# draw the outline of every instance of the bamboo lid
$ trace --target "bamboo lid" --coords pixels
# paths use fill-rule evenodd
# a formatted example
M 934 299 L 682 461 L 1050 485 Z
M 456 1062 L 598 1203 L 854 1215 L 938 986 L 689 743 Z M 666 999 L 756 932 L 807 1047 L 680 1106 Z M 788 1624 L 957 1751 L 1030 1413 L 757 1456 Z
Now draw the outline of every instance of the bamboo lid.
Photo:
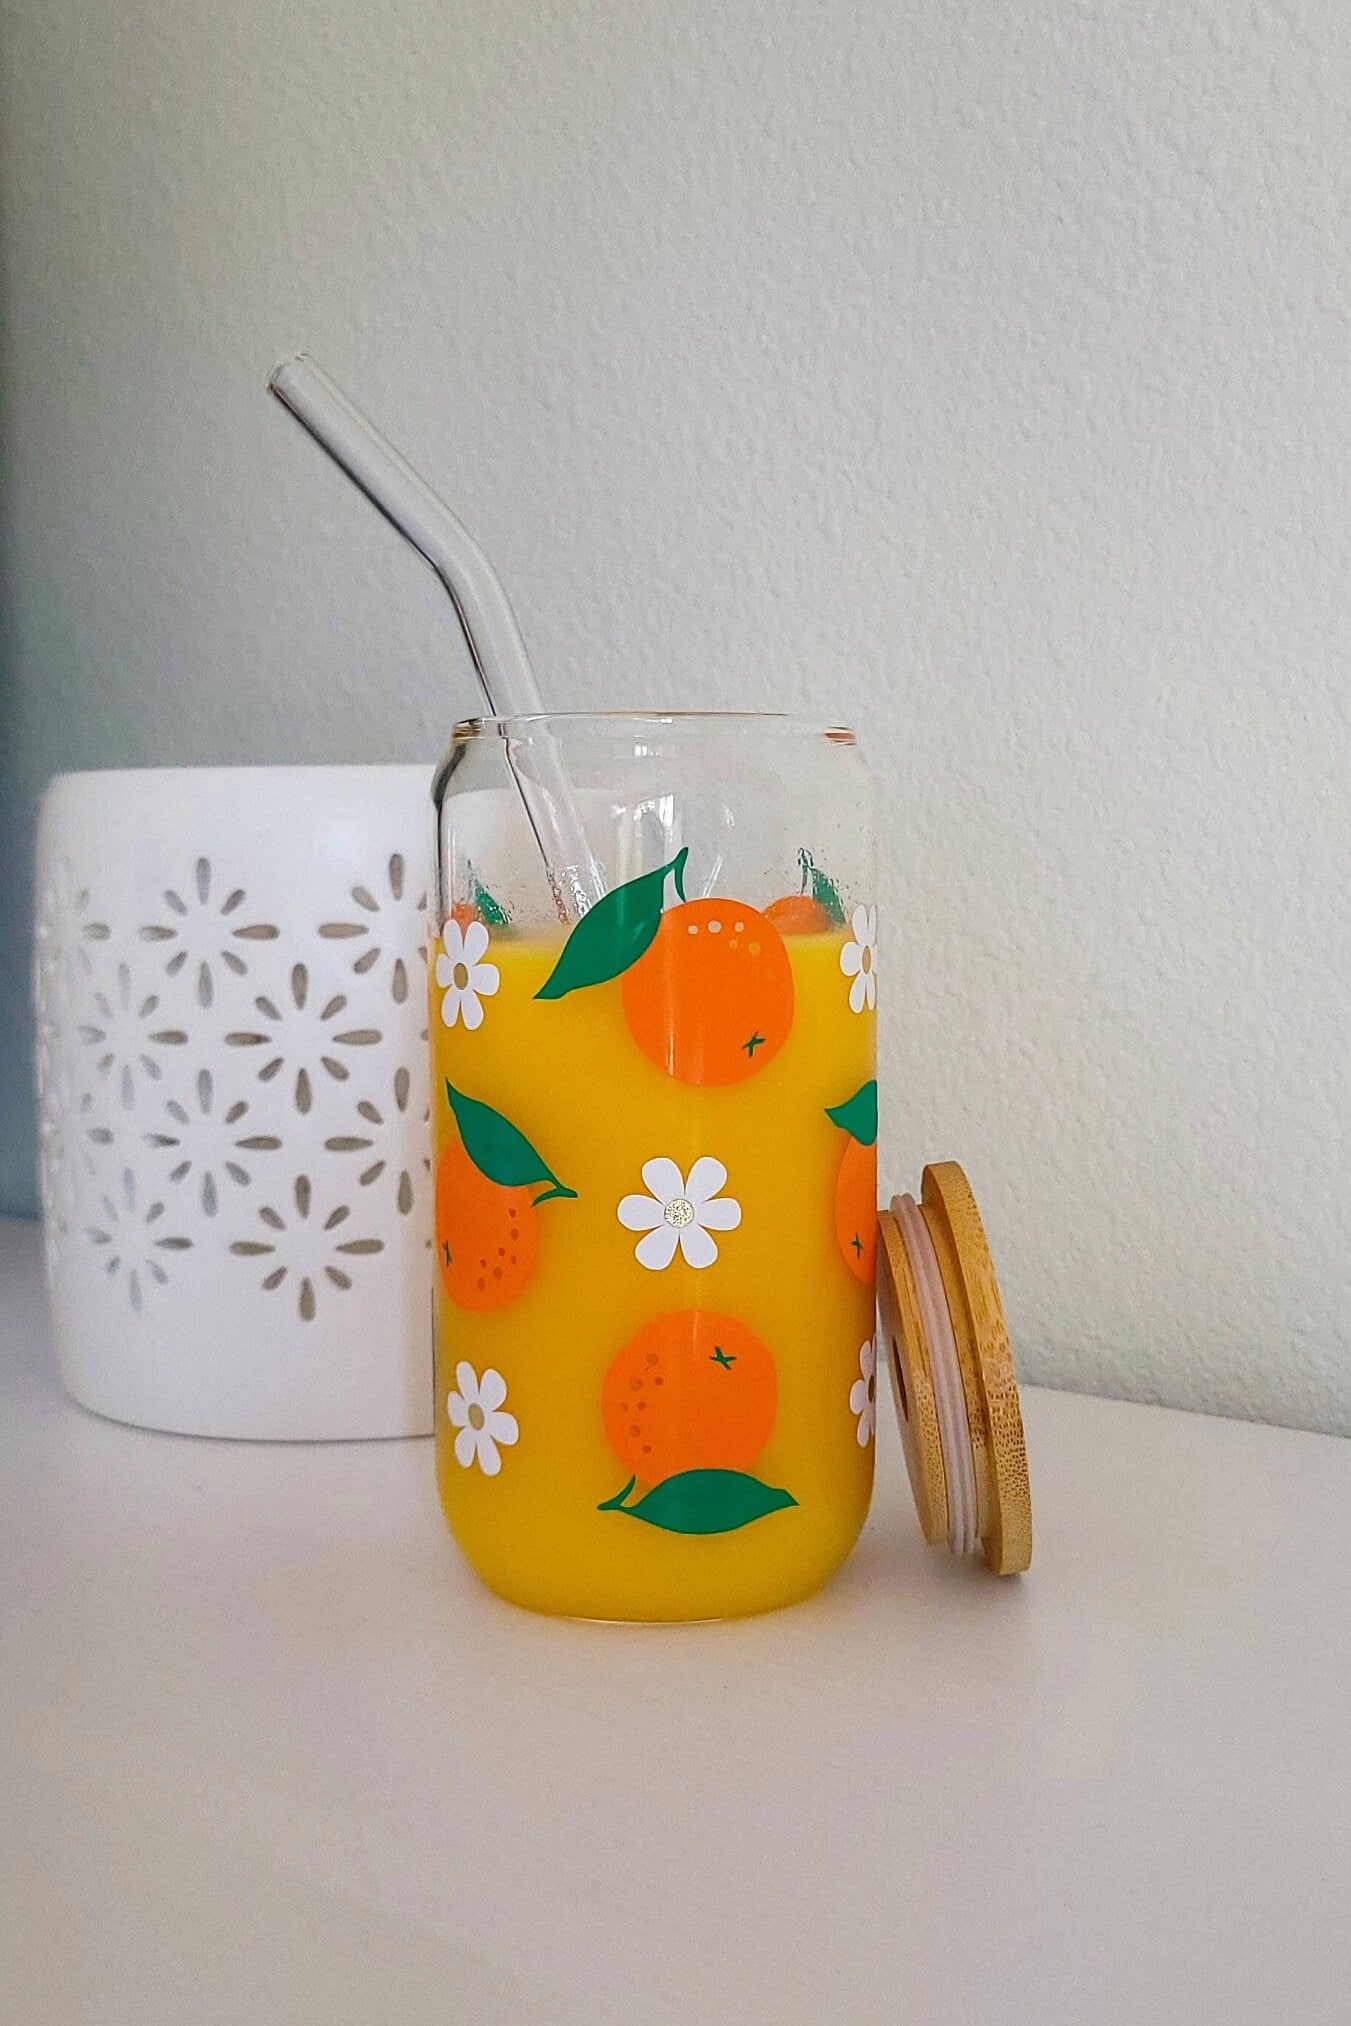
M 946 1541 L 955 1553 L 971 1553 L 978 1545 L 995 1574 L 1014 1574 L 1029 1567 L 1032 1553 L 1031 1494 L 1019 1397 L 1000 1292 L 980 1213 L 961 1166 L 947 1161 L 924 1169 L 920 1201 L 898 1196 L 879 1216 L 878 1289 L 882 1343 L 890 1370 L 901 1438 L 921 1529 L 930 1545 Z

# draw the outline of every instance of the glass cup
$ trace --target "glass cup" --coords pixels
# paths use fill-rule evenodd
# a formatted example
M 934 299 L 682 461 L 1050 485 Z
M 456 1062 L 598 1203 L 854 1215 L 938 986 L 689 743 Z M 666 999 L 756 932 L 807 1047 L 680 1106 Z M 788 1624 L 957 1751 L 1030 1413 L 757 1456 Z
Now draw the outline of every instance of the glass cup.
M 605 1620 L 707 1620 L 770 1610 L 813 1593 L 847 1558 L 868 1510 L 873 1470 L 877 1090 L 875 1079 L 876 944 L 870 779 L 851 732 L 763 714 L 624 714 L 471 720 L 458 726 L 435 790 L 437 838 L 429 975 L 436 1188 L 436 1435 L 439 1490 L 452 1532 L 480 1577 L 502 1597 L 542 1612 Z M 539 802 L 531 784 L 565 783 L 606 891 L 580 919 L 564 923 L 527 810 Z

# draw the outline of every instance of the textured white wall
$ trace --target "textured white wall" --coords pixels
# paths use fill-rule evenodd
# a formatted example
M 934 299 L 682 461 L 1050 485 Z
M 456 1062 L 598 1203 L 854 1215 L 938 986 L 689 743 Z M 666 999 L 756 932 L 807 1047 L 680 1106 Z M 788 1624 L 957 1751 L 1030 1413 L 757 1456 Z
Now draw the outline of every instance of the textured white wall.
M 1344 0 L 1030 0 L 867 0 L 860 8 L 761 0 L 287 0 L 3 0 L 5 718 L 11 955 L 20 938 L 27 802 L 52 768 L 126 762 L 430 757 L 471 687 L 433 586 L 260 392 L 275 356 L 310 347 L 427 466 L 501 565 L 551 697 L 562 704 L 742 701 L 852 717 L 865 732 L 886 795 L 886 1150 L 892 1184 L 913 1184 L 924 1157 L 962 1156 L 988 1207 L 1027 1373 L 1061 1382 L 1351 1430 L 1345 1207 L 1350 1188 L 1347 690 L 1351 41 Z M 10 1049 L 9 1199 L 28 1189 L 18 1053 Z

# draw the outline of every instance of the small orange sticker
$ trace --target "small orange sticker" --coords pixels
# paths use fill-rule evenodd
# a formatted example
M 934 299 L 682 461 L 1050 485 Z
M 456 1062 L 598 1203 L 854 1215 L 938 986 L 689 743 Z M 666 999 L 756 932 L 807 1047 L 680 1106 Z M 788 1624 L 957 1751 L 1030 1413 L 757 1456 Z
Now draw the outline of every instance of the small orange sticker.
M 764 911 L 767 919 L 773 922 L 781 934 L 786 936 L 828 932 L 833 926 L 831 917 L 825 906 L 811 895 L 801 893 L 782 896 L 770 903 Z
M 480 1312 L 504 1307 L 521 1293 L 534 1271 L 538 1242 L 538 1218 L 531 1186 L 505 1187 L 488 1179 L 470 1159 L 457 1135 L 442 1153 L 437 1171 L 435 1205 L 435 1240 L 441 1278 L 449 1299 L 462 1310 Z
M 776 1055 L 791 1031 L 794 1012 L 793 974 L 782 936 L 766 915 L 733 899 L 711 898 L 677 904 L 666 911 L 649 946 L 622 978 L 624 1014 L 633 1039 L 655 1065 L 679 1081 L 700 1086 L 726 1086 L 755 1075 Z
M 641 1484 L 651 1486 L 683 1472 L 702 1470 L 744 1471 L 756 1460 L 772 1433 L 777 1413 L 777 1380 L 772 1356 L 763 1341 L 737 1319 L 707 1311 L 684 1311 L 658 1317 L 630 1340 L 610 1365 L 602 1386 L 602 1420 L 608 1442 L 624 1468 Z
M 840 1251 L 851 1273 L 861 1282 L 871 1283 L 875 1277 L 877 1221 L 877 1143 L 865 1144 L 850 1136 L 847 1140 L 837 1175 L 834 1208 L 835 1231 Z

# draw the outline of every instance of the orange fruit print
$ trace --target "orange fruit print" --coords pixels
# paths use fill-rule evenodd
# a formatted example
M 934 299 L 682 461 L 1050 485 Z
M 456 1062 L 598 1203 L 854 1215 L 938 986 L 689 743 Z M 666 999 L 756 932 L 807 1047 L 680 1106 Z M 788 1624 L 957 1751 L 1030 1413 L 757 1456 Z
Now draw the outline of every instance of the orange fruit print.
M 771 1435 L 777 1412 L 777 1380 L 772 1355 L 759 1337 L 737 1319 L 713 1312 L 685 1311 L 658 1317 L 628 1342 L 611 1364 L 602 1383 L 602 1419 L 606 1437 L 621 1463 L 641 1485 L 655 1485 L 682 1472 L 717 1469 L 743 1472 L 755 1461 Z
M 877 1143 L 865 1144 L 850 1136 L 846 1143 L 837 1176 L 834 1208 L 835 1230 L 840 1251 L 852 1274 L 861 1282 L 870 1283 L 875 1276 L 877 1217 Z
M 656 1066 L 679 1081 L 700 1086 L 728 1086 L 758 1073 L 777 1053 L 789 1035 L 795 1013 L 792 968 L 780 932 L 765 914 L 732 899 L 712 898 L 680 903 L 665 911 L 651 944 L 623 976 L 622 997 L 626 1022 L 636 1043 Z
M 442 1282 L 451 1301 L 462 1310 L 481 1312 L 504 1307 L 522 1291 L 534 1270 L 538 1241 L 538 1221 L 530 1186 L 506 1187 L 489 1180 L 471 1161 L 458 1135 L 448 1144 L 438 1163 L 435 1198 L 435 1241 Z
M 782 896 L 769 904 L 765 910 L 766 919 L 774 923 L 782 935 L 793 935 L 828 932 L 832 926 L 830 914 L 822 903 L 809 894 L 800 893 Z

